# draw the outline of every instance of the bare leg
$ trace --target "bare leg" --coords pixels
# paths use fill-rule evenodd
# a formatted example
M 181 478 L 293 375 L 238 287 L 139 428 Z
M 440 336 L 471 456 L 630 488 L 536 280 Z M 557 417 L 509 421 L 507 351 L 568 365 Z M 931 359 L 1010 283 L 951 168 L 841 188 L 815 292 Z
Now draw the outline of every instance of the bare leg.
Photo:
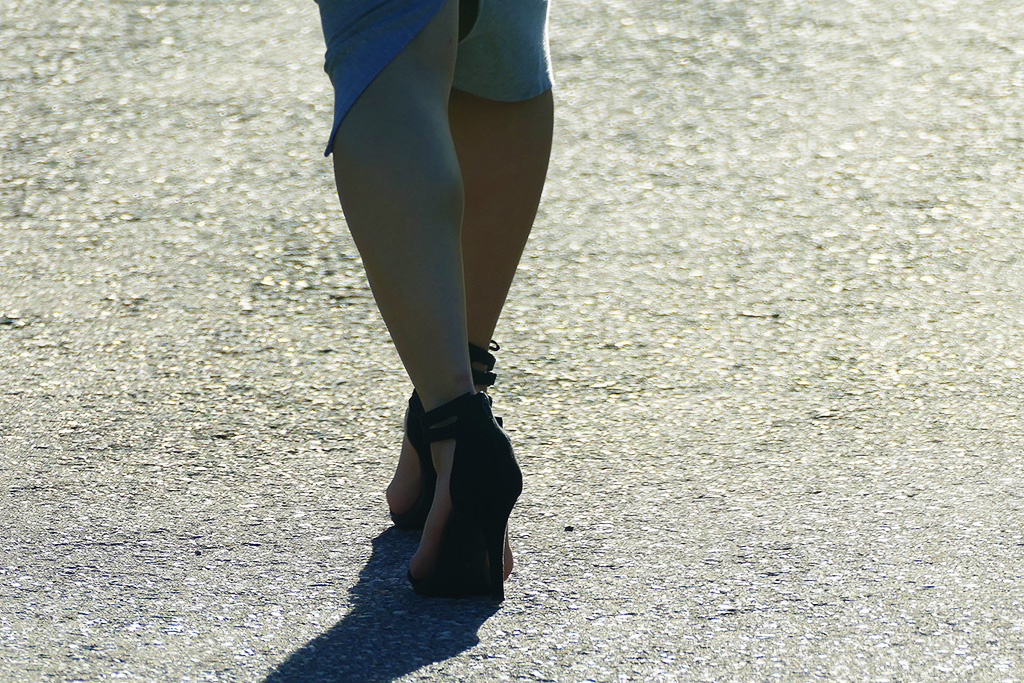
M 466 288 L 469 341 L 485 348 L 491 339 L 535 219 L 546 175 L 552 140 L 553 110 L 551 91 L 522 102 L 498 102 L 453 90 L 449 108 L 452 134 L 465 184 L 465 212 L 463 222 L 462 243 Z

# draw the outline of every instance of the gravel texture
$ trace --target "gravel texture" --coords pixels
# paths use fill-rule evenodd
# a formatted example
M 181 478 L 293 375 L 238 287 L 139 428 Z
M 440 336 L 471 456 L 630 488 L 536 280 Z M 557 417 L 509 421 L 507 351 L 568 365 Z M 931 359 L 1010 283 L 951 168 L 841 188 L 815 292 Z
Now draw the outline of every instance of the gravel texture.
M 512 519 L 517 565 L 504 604 L 419 599 L 403 578 L 417 538 L 390 528 L 383 493 L 394 464 L 408 384 L 371 300 L 321 153 L 331 115 L 316 8 L 309 0 L 244 4 L 71 0 L 55 10 L 22 0 L 0 2 L 0 681 L 762 681 L 1024 681 L 1024 496 L 1022 492 L 1024 299 L 1024 9 L 1003 0 L 836 0 L 556 1 L 551 15 L 558 107 L 556 147 L 544 205 L 501 328 L 496 407 L 512 430 L 528 487 Z

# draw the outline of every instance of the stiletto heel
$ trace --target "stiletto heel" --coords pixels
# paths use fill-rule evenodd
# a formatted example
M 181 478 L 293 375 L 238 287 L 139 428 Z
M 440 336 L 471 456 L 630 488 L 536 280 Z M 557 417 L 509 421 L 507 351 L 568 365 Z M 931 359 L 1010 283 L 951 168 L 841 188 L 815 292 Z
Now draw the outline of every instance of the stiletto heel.
M 436 474 L 433 464 L 429 444 L 419 422 L 424 414 L 424 407 L 415 389 L 409 400 L 405 418 L 405 433 L 418 459 L 421 474 L 419 491 L 416 499 L 410 508 L 402 512 L 390 511 L 391 519 L 396 527 L 409 530 L 422 530 L 427 516 L 432 505 L 436 481 Z M 472 371 L 474 385 L 488 387 L 494 384 L 497 376 L 493 371 L 496 359 L 490 352 L 500 350 L 500 345 L 492 339 L 487 349 L 470 343 L 469 350 L 471 364 L 482 368 L 474 367 Z M 500 426 L 501 419 L 497 418 Z
M 456 441 L 449 486 L 452 510 L 444 525 L 434 564 L 426 578 L 415 578 L 410 571 L 408 577 L 414 590 L 421 595 L 453 597 L 476 595 L 489 595 L 499 600 L 504 598 L 504 542 L 509 516 L 522 490 L 522 476 L 508 436 L 493 417 L 487 395 L 468 393 L 423 415 L 422 419 L 428 442 L 452 439 Z
M 487 532 L 487 552 L 489 576 L 489 582 L 492 589 L 491 594 L 499 600 L 504 600 L 504 549 L 507 530 L 507 516 L 504 523 L 500 525 L 495 524 L 493 528 Z

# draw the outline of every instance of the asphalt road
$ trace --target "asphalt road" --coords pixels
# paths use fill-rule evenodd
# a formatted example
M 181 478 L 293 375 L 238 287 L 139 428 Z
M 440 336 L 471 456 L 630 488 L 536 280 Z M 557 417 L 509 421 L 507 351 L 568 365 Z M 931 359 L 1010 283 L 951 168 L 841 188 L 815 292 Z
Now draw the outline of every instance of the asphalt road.
M 243 4 L 169 0 L 159 3 L 74 0 L 53 8 L 21 0 L 0 0 L 0 681 L 804 681 L 1024 681 L 1024 496 L 1022 489 L 1024 129 L 1024 13 L 1017 2 L 971 0 L 556 1 L 551 19 L 558 108 L 556 148 L 543 210 L 501 328 L 496 405 L 513 431 L 528 487 L 512 521 L 518 564 L 503 604 L 419 599 L 403 579 L 416 537 L 391 530 L 382 493 L 393 468 L 407 383 L 373 305 L 321 154 L 331 111 L 315 5 L 305 0 Z

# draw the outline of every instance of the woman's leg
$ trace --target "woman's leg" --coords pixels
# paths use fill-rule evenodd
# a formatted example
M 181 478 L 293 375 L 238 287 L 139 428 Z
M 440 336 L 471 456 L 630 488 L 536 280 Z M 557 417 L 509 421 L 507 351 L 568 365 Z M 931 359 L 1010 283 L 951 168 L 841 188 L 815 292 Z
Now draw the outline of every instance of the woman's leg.
M 347 114 L 339 127 L 333 150 L 338 191 L 351 233 L 359 250 L 376 301 L 408 373 L 428 410 L 473 389 L 468 357 L 464 282 L 460 238 L 463 203 L 463 184 L 448 122 L 448 105 L 456 46 L 457 0 L 448 0 L 430 22 L 370 84 Z
M 462 227 L 462 245 L 465 276 L 469 341 L 485 349 L 491 339 L 536 216 L 546 175 L 552 142 L 553 114 L 552 94 L 550 90 L 535 98 L 518 102 L 500 102 L 453 90 L 449 105 L 450 125 L 465 186 L 465 209 Z
M 492 336 L 533 224 L 543 188 L 550 154 L 553 123 L 552 95 L 550 91 L 530 100 L 509 103 L 489 100 L 456 90 L 451 95 L 449 106 L 450 124 L 465 187 L 465 208 L 462 225 L 462 249 L 465 278 L 469 341 L 486 349 Z M 387 491 L 389 507 L 397 512 L 409 509 L 415 501 L 420 487 L 420 471 L 418 458 L 409 440 L 405 437 L 395 475 Z M 507 576 L 513 565 L 511 549 L 506 545 L 505 571 Z

